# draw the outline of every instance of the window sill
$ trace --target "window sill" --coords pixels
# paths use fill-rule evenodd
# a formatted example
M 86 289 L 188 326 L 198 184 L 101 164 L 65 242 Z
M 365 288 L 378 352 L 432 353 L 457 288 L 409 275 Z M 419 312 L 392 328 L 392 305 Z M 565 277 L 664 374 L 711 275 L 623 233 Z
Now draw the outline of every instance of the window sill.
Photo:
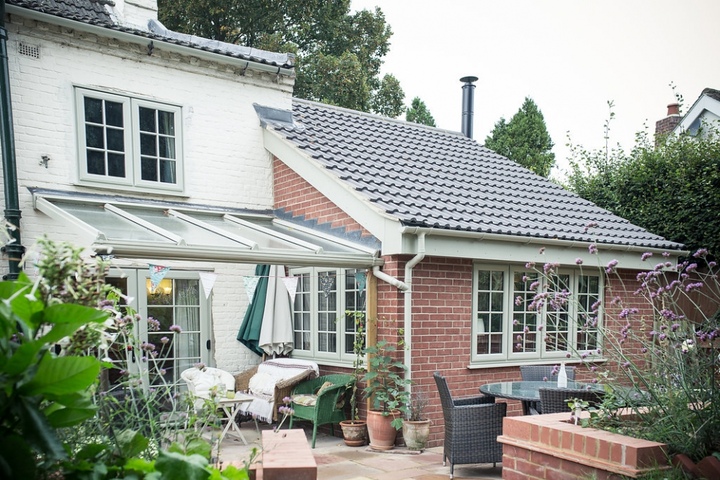
M 164 197 L 172 196 L 180 198 L 190 198 L 190 195 L 182 190 L 178 190 L 164 189 L 160 188 L 156 189 L 145 187 L 141 187 L 126 185 L 114 185 L 109 183 L 85 181 L 81 180 L 72 184 L 77 187 L 90 188 L 103 191 L 109 190 L 130 193 L 138 193 L 162 195 Z
M 551 359 L 533 359 L 532 361 L 524 360 L 515 360 L 495 361 L 484 363 L 470 363 L 466 368 L 470 370 L 509 367 L 513 367 L 529 365 L 546 365 L 564 363 L 567 365 L 581 365 L 585 363 L 590 363 L 594 364 L 607 362 L 608 358 L 594 358 L 591 360 L 583 360 L 579 358 L 573 358 Z

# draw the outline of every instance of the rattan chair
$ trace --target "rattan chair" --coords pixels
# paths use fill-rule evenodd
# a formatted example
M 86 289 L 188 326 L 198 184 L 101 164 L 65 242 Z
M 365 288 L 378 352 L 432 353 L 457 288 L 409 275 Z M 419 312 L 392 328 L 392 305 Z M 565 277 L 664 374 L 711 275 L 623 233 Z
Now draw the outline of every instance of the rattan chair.
M 495 463 L 502 462 L 502 445 L 497 441 L 497 437 L 502 434 L 502 423 L 506 413 L 507 403 L 495 403 L 495 397 L 485 396 L 453 399 L 444 376 L 435 371 L 434 376 L 439 392 L 443 411 L 445 435 L 444 439 L 443 466 L 447 459 L 450 463 L 450 479 L 454 474 L 454 467 L 457 464 Z
M 571 410 L 566 402 L 571 399 L 578 399 L 590 402 L 593 406 L 602 402 L 603 392 L 596 390 L 559 388 L 539 388 L 541 408 L 543 414 L 570 412 Z
M 522 381 L 557 381 L 557 374 L 556 367 L 549 365 L 528 365 L 520 367 Z M 532 414 L 539 414 L 543 413 L 542 410 L 541 402 L 529 402 L 528 408 Z M 566 366 L 567 381 L 575 381 L 575 371 L 576 367 Z
M 347 419 L 344 408 L 349 398 L 348 393 L 355 381 L 353 375 L 339 374 L 331 374 L 302 382 L 295 386 L 291 396 L 294 413 L 290 418 L 289 429 L 293 426 L 295 420 L 308 420 L 313 423 L 312 448 L 315 448 L 317 427 L 322 424 L 331 424 L 331 435 L 335 424 Z

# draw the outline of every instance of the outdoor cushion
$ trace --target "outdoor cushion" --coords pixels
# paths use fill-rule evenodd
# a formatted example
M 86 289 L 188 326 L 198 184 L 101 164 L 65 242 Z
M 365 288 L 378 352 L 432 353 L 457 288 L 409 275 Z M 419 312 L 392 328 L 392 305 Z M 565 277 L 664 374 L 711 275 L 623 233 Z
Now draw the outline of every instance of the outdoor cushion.
M 276 378 L 268 373 L 258 372 L 250 379 L 249 384 L 249 389 L 250 393 L 257 393 L 265 395 L 272 395 L 275 387 Z
M 295 395 L 291 398 L 293 403 L 305 406 L 315 406 L 317 399 L 318 395 L 304 394 L 299 395 Z

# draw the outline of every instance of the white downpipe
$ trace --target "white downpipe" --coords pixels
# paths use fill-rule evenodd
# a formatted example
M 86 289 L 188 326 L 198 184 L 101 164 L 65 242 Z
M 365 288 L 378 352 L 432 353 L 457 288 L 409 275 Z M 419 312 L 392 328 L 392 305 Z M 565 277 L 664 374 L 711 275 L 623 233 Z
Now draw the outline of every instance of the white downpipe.
M 417 234 L 418 241 L 417 246 L 417 253 L 411 260 L 406 263 L 405 270 L 404 281 L 409 288 L 403 292 L 404 296 L 404 363 L 407 368 L 406 379 L 411 380 L 412 376 L 411 354 L 412 332 L 412 273 L 413 269 L 425 256 L 425 231 Z M 410 390 L 410 385 L 407 390 Z
M 400 290 L 404 292 L 408 290 L 409 286 L 405 283 L 396 278 L 389 275 L 381 271 L 379 266 L 373 266 L 373 275 L 377 278 L 381 280 L 394 286 Z

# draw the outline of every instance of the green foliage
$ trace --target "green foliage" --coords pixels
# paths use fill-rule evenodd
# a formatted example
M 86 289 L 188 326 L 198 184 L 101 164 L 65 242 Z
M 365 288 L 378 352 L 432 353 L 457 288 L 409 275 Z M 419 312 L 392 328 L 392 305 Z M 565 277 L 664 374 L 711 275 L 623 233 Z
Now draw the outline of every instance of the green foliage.
M 94 357 L 57 356 L 51 349 L 52 344 L 89 324 L 102 324 L 108 317 L 107 313 L 80 305 L 54 303 L 48 306 L 44 303 L 40 289 L 22 272 L 17 281 L 0 283 L 0 396 L 0 436 L 4 448 L 0 448 L 0 470 L 2 478 L 33 478 L 36 472 L 68 457 L 55 428 L 74 426 L 95 415 L 96 409 L 91 400 L 90 387 L 96 383 L 101 363 Z
M 42 239 L 39 243 L 42 255 L 36 264 L 39 276 L 33 283 L 23 271 L 16 281 L 0 282 L 0 478 L 61 478 L 74 479 L 145 478 L 149 479 L 172 478 L 248 479 L 247 469 L 228 468 L 221 472 L 210 465 L 211 447 L 194 429 L 184 429 L 185 420 L 176 410 L 174 386 L 155 384 L 155 388 L 146 388 L 151 375 L 146 371 L 117 385 L 118 391 L 99 391 L 99 374 L 113 365 L 96 357 L 117 351 L 110 345 L 119 338 L 128 340 L 139 318 L 129 311 L 122 313 L 106 297 L 118 299 L 120 294 L 104 283 L 105 264 L 99 260 L 94 264 L 83 259 L 80 249 Z M 121 351 L 141 351 L 140 347 L 132 343 L 123 343 Z M 145 347 L 152 365 L 152 349 Z M 189 417 L 188 424 L 193 425 L 195 419 Z
M 708 248 L 716 256 L 720 250 L 720 218 L 717 214 L 720 209 L 720 137 L 716 132 L 708 131 L 697 137 L 670 135 L 656 147 L 646 132 L 637 133 L 635 145 L 629 153 L 619 149 L 588 151 L 576 146 L 572 146 L 571 170 L 565 186 L 583 197 L 641 227 L 675 242 L 685 244 L 691 251 L 703 247 Z
M 406 121 L 413 122 L 434 127 L 436 126 L 434 118 L 431 114 L 426 105 L 419 97 L 415 97 L 412 101 L 410 107 L 406 111 Z
M 572 291 L 554 292 L 538 291 L 533 298 L 534 308 L 578 313 L 568 323 L 577 324 L 577 336 L 597 336 L 603 341 L 600 349 L 573 353 L 597 375 L 596 381 L 604 385 L 606 394 L 599 408 L 591 411 L 590 419 L 585 425 L 668 444 L 670 453 L 683 453 L 697 461 L 720 449 L 720 311 L 707 313 L 720 305 L 720 281 L 716 262 L 707 258 L 707 250 L 701 248 L 689 259 L 675 266 L 663 259 L 653 268 L 636 274 L 637 285 L 625 285 L 617 269 L 623 266 L 613 259 L 603 268 L 609 279 L 605 285 L 623 285 L 607 293 L 615 296 L 609 306 L 599 301 L 590 306 L 579 304 Z M 538 276 L 553 276 L 558 263 L 547 263 L 541 267 L 531 266 Z M 654 255 L 647 251 L 640 259 L 646 261 Z M 573 402 L 572 407 L 587 408 L 582 402 Z M 541 325 L 537 329 L 543 332 L 547 330 Z
M 372 11 L 364 10 L 350 14 L 350 0 L 328 2 L 321 0 L 255 0 L 239 3 L 226 0 L 159 0 L 159 19 L 170 29 L 230 43 L 234 43 L 275 52 L 291 53 L 297 56 L 295 96 L 310 100 L 321 101 L 344 107 L 395 117 L 402 113 L 404 94 L 397 80 L 391 76 L 380 77 L 380 68 L 387 53 L 392 32 L 379 7 Z
M 510 159 L 529 169 L 540 176 L 548 177 L 555 162 L 555 155 L 551 151 L 554 145 L 546 127 L 542 113 L 531 98 L 526 97 L 522 106 L 508 123 L 503 117 L 496 123 L 492 132 L 485 140 L 485 146 L 493 151 Z
M 398 410 L 404 414 L 408 413 L 409 393 L 406 388 L 411 382 L 404 377 L 407 367 L 400 361 L 395 358 L 396 350 L 395 346 L 382 339 L 376 345 L 365 348 L 365 354 L 369 356 L 369 369 L 362 379 L 366 385 L 363 391 L 365 398 L 372 398 L 373 409 L 379 410 L 386 416 L 390 415 L 391 411 Z M 402 416 L 397 416 L 391 424 L 397 429 L 402 428 Z
M 358 385 L 365 371 L 365 367 L 364 363 L 366 338 L 366 320 L 364 311 L 355 311 L 347 310 L 345 313 L 346 317 L 350 316 L 354 319 L 355 336 L 354 334 L 353 347 L 354 358 L 353 365 L 353 375 L 355 379 L 350 395 L 351 417 L 352 420 L 359 420 L 359 414 L 357 400 Z

